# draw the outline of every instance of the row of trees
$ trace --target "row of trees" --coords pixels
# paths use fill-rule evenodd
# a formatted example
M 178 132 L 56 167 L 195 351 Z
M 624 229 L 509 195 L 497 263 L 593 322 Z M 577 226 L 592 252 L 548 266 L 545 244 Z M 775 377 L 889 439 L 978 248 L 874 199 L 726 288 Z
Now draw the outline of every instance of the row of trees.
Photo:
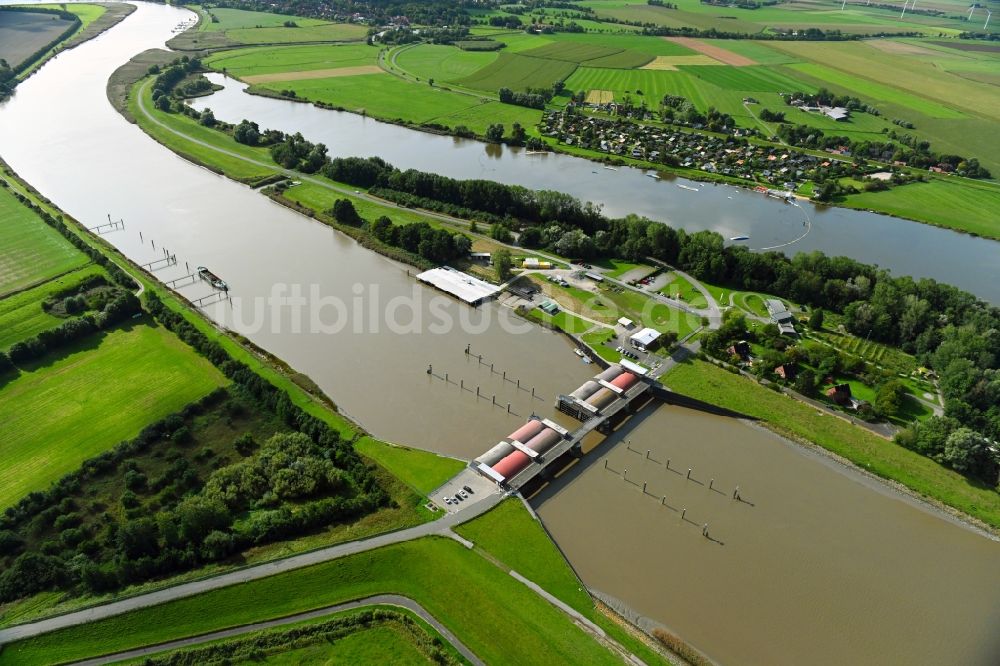
M 458 233 L 451 233 L 444 229 L 431 227 L 428 223 L 422 221 L 403 225 L 395 225 L 387 216 L 382 216 L 372 221 L 366 221 L 359 215 L 351 202 L 346 199 L 338 199 L 328 213 L 340 223 L 362 228 L 381 242 L 417 255 L 430 262 L 439 264 L 467 256 L 471 248 L 471 240 L 465 235 Z

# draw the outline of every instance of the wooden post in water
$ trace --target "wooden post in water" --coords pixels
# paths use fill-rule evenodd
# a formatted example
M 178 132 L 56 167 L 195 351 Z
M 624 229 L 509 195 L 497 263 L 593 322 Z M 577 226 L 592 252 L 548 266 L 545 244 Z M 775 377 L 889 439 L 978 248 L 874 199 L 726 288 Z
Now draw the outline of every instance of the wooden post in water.
M 449 381 L 449 374 L 447 373 L 445 373 L 445 380 L 447 384 Z
M 608 468 L 608 461 L 606 458 L 604 461 L 604 469 L 607 470 Z
M 665 503 L 666 497 L 664 494 L 661 499 L 661 506 L 665 506 Z
M 712 490 L 714 482 L 714 478 L 712 479 L 710 479 L 709 489 Z
M 468 355 L 470 354 L 471 343 L 467 343 L 467 345 L 465 349 L 465 354 Z
M 426 372 L 427 372 L 428 375 L 431 375 L 433 371 L 432 369 L 432 365 L 430 364 L 429 364 Z
M 511 411 L 511 404 L 509 401 L 507 404 L 507 413 L 509 414 Z
M 627 480 L 627 472 L 628 472 L 627 468 L 625 468 L 622 476 L 623 478 L 623 480 Z
M 647 483 L 648 482 L 643 482 L 643 484 L 642 489 L 644 494 L 646 493 Z
M 687 471 L 686 479 L 690 479 L 692 469 L 690 467 Z
M 739 499 L 739 486 L 737 485 L 733 493 L 733 499 Z
M 682 520 L 684 520 L 686 515 L 686 508 L 683 508 L 682 510 L 682 514 L 681 516 Z
M 670 464 L 671 460 L 672 459 L 668 458 L 666 464 L 666 468 L 669 469 L 670 469 Z
M 650 450 L 647 450 L 646 453 L 646 459 L 650 459 Z

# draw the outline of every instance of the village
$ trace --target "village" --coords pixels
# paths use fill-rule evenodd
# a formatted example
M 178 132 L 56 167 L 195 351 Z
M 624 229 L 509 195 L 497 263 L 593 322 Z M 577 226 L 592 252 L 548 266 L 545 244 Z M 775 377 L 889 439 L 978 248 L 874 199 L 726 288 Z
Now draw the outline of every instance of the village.
M 554 138 L 563 144 L 653 163 L 659 163 L 699 170 L 704 172 L 777 185 L 791 191 L 807 180 L 818 182 L 844 177 L 862 178 L 877 168 L 835 158 L 825 158 L 782 146 L 750 143 L 745 137 L 735 135 L 723 137 L 660 126 L 641 124 L 615 119 L 580 115 L 573 107 L 564 110 L 547 112 L 542 118 L 540 129 L 542 135 Z

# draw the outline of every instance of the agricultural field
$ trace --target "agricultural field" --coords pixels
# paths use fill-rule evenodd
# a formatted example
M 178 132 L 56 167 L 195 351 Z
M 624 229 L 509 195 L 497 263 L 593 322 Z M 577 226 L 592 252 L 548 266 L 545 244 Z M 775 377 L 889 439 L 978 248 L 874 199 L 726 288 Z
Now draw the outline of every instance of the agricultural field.
M 520 54 L 501 53 L 495 61 L 469 76 L 455 80 L 457 84 L 481 90 L 494 92 L 503 86 L 515 90 L 523 90 L 529 87 L 540 88 L 548 88 L 558 81 L 563 81 L 572 74 L 577 67 L 576 63 L 564 61 L 530 57 Z
M 758 66 L 735 67 L 727 66 L 701 66 L 682 68 L 683 71 L 697 77 L 722 89 L 744 92 L 793 92 L 798 91 L 812 93 L 816 89 L 807 84 L 772 67 Z
M 0 506 L 8 506 L 32 490 L 40 489 L 76 468 L 83 461 L 137 434 L 145 425 L 178 410 L 224 383 L 224 378 L 210 363 L 162 327 L 139 324 L 88 338 L 79 343 L 21 368 L 21 374 L 0 387 L 0 422 L 6 424 L 0 433 L 0 457 L 6 462 L 0 473 Z
M 479 51 L 464 51 L 453 46 L 443 45 L 422 44 L 401 49 L 392 61 L 407 72 L 425 80 L 432 78 L 441 81 L 451 81 L 469 76 L 496 60 L 499 54 L 495 52 Z
M 5 188 L 0 188 L 0 220 L 4 241 L 0 248 L 0 296 L 35 285 L 89 263 L 89 259 L 65 240 L 57 231 L 44 223 L 29 209 L 24 206 Z
M 287 89 L 294 91 L 299 98 L 321 102 L 386 120 L 399 120 L 415 123 L 437 122 L 439 118 L 460 112 L 480 104 L 480 98 L 453 93 L 440 88 L 410 83 L 384 73 L 335 78 L 290 81 L 261 84 L 261 86 L 276 91 Z
M 1000 185 L 964 179 L 952 179 L 934 178 L 928 182 L 911 184 L 881 192 L 866 192 L 848 196 L 842 205 L 854 208 L 879 210 L 902 217 L 993 238 L 1000 236 L 1000 223 L 996 214 L 1000 207 Z M 985 155 L 980 161 L 986 162 Z
M 52 279 L 38 286 L 0 299 L 0 351 L 6 350 L 10 345 L 36 335 L 42 331 L 57 326 L 67 320 L 46 312 L 41 306 L 42 302 L 56 293 L 73 288 L 88 278 L 97 275 L 104 275 L 104 270 L 95 264 L 89 264 L 81 268 Z
M 317 19 L 305 18 L 267 12 L 260 12 L 214 7 L 203 11 L 209 17 L 203 20 L 198 29 L 205 32 L 223 32 L 231 30 L 280 27 L 287 21 L 293 21 L 300 27 L 313 27 L 323 25 L 328 22 Z
M 240 78 L 251 76 L 320 70 L 328 70 L 376 64 L 378 48 L 363 44 L 351 45 L 317 45 L 274 47 L 258 47 L 217 52 L 204 59 L 205 65 L 220 71 L 225 70 L 227 74 Z
M 0 58 L 5 60 L 15 68 L 37 51 L 57 38 L 73 24 L 55 15 L 41 12 L 0 11 Z
M 367 33 L 367 27 L 355 24 L 329 23 L 320 25 L 301 27 L 273 27 L 240 29 L 228 30 L 225 34 L 232 41 L 243 44 L 310 42 L 336 42 L 363 41 Z

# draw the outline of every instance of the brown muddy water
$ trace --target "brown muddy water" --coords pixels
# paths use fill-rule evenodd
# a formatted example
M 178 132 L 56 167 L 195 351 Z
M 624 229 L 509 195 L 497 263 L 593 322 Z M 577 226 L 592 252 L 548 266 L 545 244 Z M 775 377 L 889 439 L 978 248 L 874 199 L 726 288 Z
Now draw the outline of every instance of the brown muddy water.
M 535 499 L 543 520 L 586 583 L 672 629 L 721 662 L 729 664 L 984 664 L 996 657 L 997 595 L 1000 572 L 997 544 L 780 439 L 736 421 L 670 407 L 643 410 L 626 431 L 636 455 L 614 436 Z M 496 303 L 476 311 L 416 284 L 405 268 L 366 250 L 332 230 L 270 202 L 260 194 L 183 161 L 127 123 L 108 105 L 103 88 L 110 73 L 135 53 L 162 44 L 187 10 L 140 3 L 140 9 L 106 34 L 56 58 L 19 87 L 13 99 L 0 106 L 0 153 L 23 177 L 88 226 L 124 217 L 127 229 L 105 237 L 140 264 L 160 258 L 166 246 L 180 264 L 156 273 L 164 281 L 206 264 L 232 285 L 233 302 L 208 308 L 210 315 L 310 376 L 348 413 L 379 437 L 471 459 L 520 425 L 532 411 L 551 416 L 555 394 L 572 390 L 594 372 L 575 357 L 565 339 L 531 325 L 516 334 Z M 685 473 L 691 466 L 695 482 L 644 459 L 645 451 Z M 212 292 L 200 283 L 180 289 L 192 299 Z M 688 509 L 687 522 L 652 496 L 665 494 L 671 507 Z M 728 496 L 737 483 L 749 505 Z M 700 535 L 705 522 L 719 545 Z M 637 486 L 620 479 L 625 467 Z M 463 353 L 468 344 L 484 362 Z M 706 489 L 711 477 L 721 494 Z
M 941 664 L 994 665 L 1000 662 L 1000 545 L 924 506 L 827 458 L 741 421 L 653 403 L 531 501 L 544 523 L 587 586 L 625 601 L 636 612 L 663 624 L 723 664 Z M 744 501 L 732 500 L 736 485 Z M 701 536 L 707 522 L 710 539 Z

